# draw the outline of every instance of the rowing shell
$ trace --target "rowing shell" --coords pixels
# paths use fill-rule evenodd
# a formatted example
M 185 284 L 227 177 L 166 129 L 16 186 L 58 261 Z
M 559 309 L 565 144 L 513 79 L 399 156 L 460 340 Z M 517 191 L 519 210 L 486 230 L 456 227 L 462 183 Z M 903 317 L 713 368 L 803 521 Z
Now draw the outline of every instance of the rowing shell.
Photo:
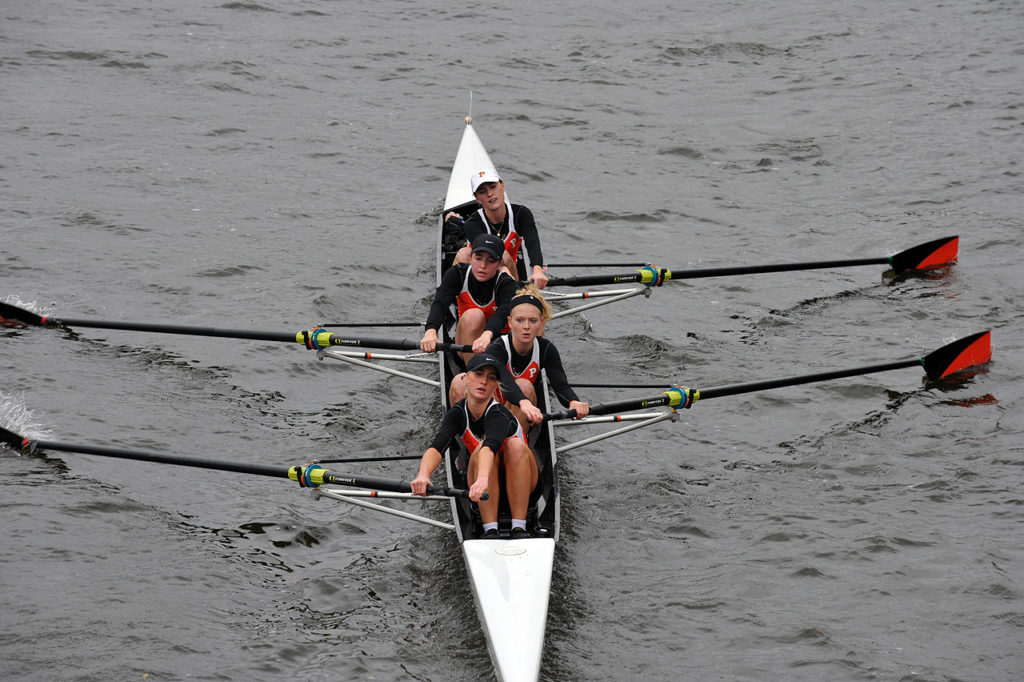
M 559 494 L 553 430 L 547 422 L 530 430 L 528 441 L 538 461 L 539 483 L 532 497 L 527 522 L 534 537 L 514 540 L 506 538 L 511 523 L 504 498 L 499 516 L 501 539 L 480 539 L 482 529 L 475 506 L 467 500 L 452 500 L 452 512 L 480 619 L 497 677 L 506 682 L 538 679 L 542 655 L 555 547 L 559 532 Z M 454 211 L 469 217 L 478 207 L 471 190 L 470 177 L 475 171 L 494 167 L 468 118 L 453 167 L 440 221 L 438 245 L 438 284 L 461 243 L 458 235 L 446 234 L 444 215 Z M 467 487 L 465 475 L 468 456 L 460 440 L 454 439 L 444 456 L 449 485 L 459 484 Z M 455 375 L 462 371 L 454 353 L 440 353 L 441 404 L 448 409 L 448 388 Z M 538 394 L 539 408 L 545 412 L 549 393 L 546 377 L 542 374 Z M 453 340 L 455 315 L 453 310 L 443 328 L 444 340 Z

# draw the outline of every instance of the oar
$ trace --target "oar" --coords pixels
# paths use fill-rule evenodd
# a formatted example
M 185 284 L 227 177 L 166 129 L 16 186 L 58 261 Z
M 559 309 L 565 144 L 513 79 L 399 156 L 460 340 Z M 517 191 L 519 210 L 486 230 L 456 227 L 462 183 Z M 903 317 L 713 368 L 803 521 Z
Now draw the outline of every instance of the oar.
M 911 270 L 926 270 L 956 261 L 958 250 L 958 236 L 952 236 L 917 245 L 891 256 L 883 257 L 745 266 L 696 269 L 674 271 L 649 265 L 635 272 L 610 275 L 586 275 L 549 278 L 548 286 L 583 286 L 637 282 L 650 286 L 660 286 L 666 281 L 726 276 L 872 265 L 889 265 L 896 275 Z
M 144 451 L 65 443 L 54 441 L 30 439 L 0 427 L 0 442 L 16 450 L 24 449 L 31 452 L 37 449 L 68 452 L 131 460 L 193 467 L 239 473 L 291 479 L 304 487 L 315 487 L 325 484 L 332 484 L 394 492 L 410 493 L 412 489 L 408 481 L 376 477 L 333 473 L 317 464 L 298 465 L 286 468 L 249 464 L 231 461 L 183 457 Z M 427 490 L 429 495 L 468 498 L 468 490 L 428 485 Z
M 367 323 L 324 323 L 318 326 L 325 328 L 333 328 L 337 327 L 346 328 L 373 328 L 396 327 L 419 327 L 424 324 L 421 322 L 371 322 Z
M 591 405 L 589 414 L 598 415 L 638 410 L 661 405 L 688 408 L 696 401 L 752 392 L 912 367 L 923 366 L 929 380 L 937 380 L 972 367 L 986 363 L 991 359 L 990 331 L 984 331 L 960 339 L 944 346 L 922 357 L 898 361 L 747 383 L 742 383 L 704 389 L 693 389 L 680 386 L 672 388 L 658 396 Z M 545 419 L 571 419 L 577 417 L 574 409 L 545 414 Z
M 336 334 L 320 328 L 295 333 L 178 325 L 95 320 L 74 318 L 55 318 L 51 316 L 42 316 L 14 305 L 0 302 L 0 318 L 32 326 L 72 328 L 80 327 L 199 336 L 297 343 L 311 349 L 319 349 L 334 346 L 355 346 L 399 350 L 416 350 L 420 348 L 418 341 L 409 339 L 398 340 L 378 337 L 349 337 Z M 438 342 L 438 348 L 443 351 L 462 352 L 473 352 L 469 345 Z

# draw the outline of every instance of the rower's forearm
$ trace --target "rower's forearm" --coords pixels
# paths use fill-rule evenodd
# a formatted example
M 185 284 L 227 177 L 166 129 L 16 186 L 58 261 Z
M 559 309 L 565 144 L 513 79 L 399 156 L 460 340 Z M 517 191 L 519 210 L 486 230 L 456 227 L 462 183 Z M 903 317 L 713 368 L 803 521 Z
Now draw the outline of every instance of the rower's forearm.
M 426 450 L 421 458 L 420 464 L 418 472 L 418 477 L 423 476 L 430 477 L 439 465 L 442 459 L 442 454 L 436 449 L 432 447 Z
M 490 447 L 485 445 L 478 450 L 476 454 L 478 461 L 476 469 L 478 473 L 485 473 L 489 474 L 494 462 L 494 452 Z

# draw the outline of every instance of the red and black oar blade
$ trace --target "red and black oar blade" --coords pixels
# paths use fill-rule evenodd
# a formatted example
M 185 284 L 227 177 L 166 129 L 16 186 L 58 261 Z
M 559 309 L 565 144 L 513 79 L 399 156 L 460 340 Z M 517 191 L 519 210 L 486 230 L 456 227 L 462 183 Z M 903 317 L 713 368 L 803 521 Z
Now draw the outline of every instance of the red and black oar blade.
M 985 364 L 991 360 L 990 330 L 968 336 L 941 347 L 925 356 L 881 363 L 772 379 L 733 384 L 694 390 L 679 386 L 673 388 L 659 396 L 592 405 L 590 411 L 592 415 L 609 414 L 615 411 L 632 411 L 658 405 L 689 407 L 695 403 L 716 398 L 883 372 L 923 366 L 929 380 L 935 380 Z M 577 417 L 574 409 L 545 414 L 545 419 L 569 419 Z
M 936 380 L 967 369 L 988 363 L 991 359 L 991 334 L 990 330 L 965 337 L 944 346 L 930 353 L 921 360 L 929 380 Z
M 940 267 L 957 260 L 959 237 L 953 236 L 935 240 L 909 248 L 894 255 L 863 258 L 759 265 L 718 267 L 682 270 L 678 269 L 656 268 L 649 266 L 635 272 L 610 275 L 576 275 L 550 278 L 547 286 L 582 286 L 639 282 L 649 286 L 660 286 L 665 282 L 677 280 L 796 271 L 872 265 L 889 265 L 895 274 L 913 270 L 926 270 Z
M 15 450 L 19 450 L 27 444 L 28 439 L 21 436 L 1 427 L 0 428 L 0 444 L 4 444 Z
M 893 272 L 897 274 L 910 270 L 924 270 L 936 268 L 957 261 L 958 255 L 958 235 L 935 240 L 909 248 L 890 257 L 890 261 Z
M 11 304 L 0 302 L 0 324 L 18 324 L 38 326 L 42 326 L 43 322 L 43 317 L 17 306 Z

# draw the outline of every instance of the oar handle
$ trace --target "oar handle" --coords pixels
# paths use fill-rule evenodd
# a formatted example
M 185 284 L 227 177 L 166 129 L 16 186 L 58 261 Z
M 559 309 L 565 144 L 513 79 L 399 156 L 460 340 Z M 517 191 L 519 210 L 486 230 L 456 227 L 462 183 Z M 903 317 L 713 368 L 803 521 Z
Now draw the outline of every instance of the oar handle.
M 370 476 L 344 474 L 336 473 L 324 468 L 318 463 L 311 463 L 303 466 L 294 466 L 289 469 L 287 475 L 304 487 L 315 487 L 326 484 L 331 484 L 402 493 L 411 493 L 412 489 L 409 481 Z M 450 497 L 469 498 L 469 491 L 465 489 L 428 485 L 427 493 L 431 495 Z M 488 499 L 485 492 L 481 499 Z
M 311 349 L 317 350 L 334 346 L 366 347 L 393 350 L 420 350 L 419 340 L 403 339 L 399 340 L 380 337 L 348 337 L 333 333 L 321 328 L 299 332 L 295 338 L 297 342 Z M 472 346 L 438 341 L 437 349 L 443 351 L 472 353 Z
M 577 417 L 577 413 L 575 409 L 568 409 L 554 412 L 546 413 L 542 414 L 544 421 L 556 421 L 574 419 Z
M 647 265 L 634 272 L 608 275 L 575 275 L 559 278 L 550 278 L 547 286 L 585 286 L 605 284 L 617 284 L 633 282 L 639 282 L 648 287 L 659 286 L 673 278 L 671 270 L 651 265 Z
M 694 402 L 700 398 L 700 391 L 683 386 L 675 386 L 659 395 L 640 399 L 632 399 L 601 404 L 597 403 L 590 406 L 589 414 L 596 416 L 619 412 L 624 412 L 643 409 L 665 405 L 675 408 L 689 409 Z M 578 417 L 575 409 L 569 409 L 561 411 L 545 414 L 543 418 L 557 420 L 572 419 Z
M 427 485 L 427 493 L 430 495 L 435 495 L 449 497 L 455 497 L 467 499 L 469 498 L 469 490 L 465 489 L 453 488 L 446 486 L 439 486 Z M 489 499 L 489 494 L 485 492 L 481 496 L 482 501 Z

